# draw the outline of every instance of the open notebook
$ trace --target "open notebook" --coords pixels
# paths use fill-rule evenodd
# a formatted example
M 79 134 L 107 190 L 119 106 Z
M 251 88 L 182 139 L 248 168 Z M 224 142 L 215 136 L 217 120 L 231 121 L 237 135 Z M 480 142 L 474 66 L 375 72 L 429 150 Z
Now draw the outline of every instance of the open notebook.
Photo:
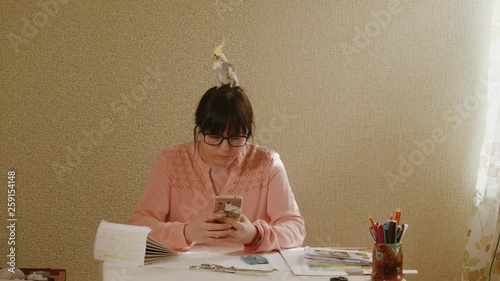
M 156 262 L 178 254 L 178 252 L 165 246 L 157 241 L 148 236 L 151 229 L 147 227 L 135 226 L 122 224 L 112 223 L 102 220 L 97 230 L 94 248 L 94 258 L 98 260 L 110 262 L 124 266 L 141 266 Z

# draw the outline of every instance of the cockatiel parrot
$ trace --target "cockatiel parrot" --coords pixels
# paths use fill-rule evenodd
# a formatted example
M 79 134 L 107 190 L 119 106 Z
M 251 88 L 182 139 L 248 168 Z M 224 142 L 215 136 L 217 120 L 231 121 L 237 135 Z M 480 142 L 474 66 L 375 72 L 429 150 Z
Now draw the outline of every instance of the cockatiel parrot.
M 224 40 L 220 45 L 215 48 L 213 56 L 214 60 L 213 68 L 216 73 L 217 78 L 220 84 L 219 87 L 223 85 L 230 85 L 230 87 L 239 86 L 239 84 L 234 67 L 227 59 L 223 53 L 222 49 L 225 43 Z

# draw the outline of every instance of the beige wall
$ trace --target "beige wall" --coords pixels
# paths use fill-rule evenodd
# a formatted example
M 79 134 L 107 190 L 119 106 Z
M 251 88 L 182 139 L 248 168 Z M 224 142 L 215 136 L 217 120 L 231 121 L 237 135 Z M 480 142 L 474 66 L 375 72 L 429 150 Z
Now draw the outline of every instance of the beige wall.
M 256 115 L 257 133 L 253 141 L 277 150 L 282 156 L 299 205 L 307 223 L 308 236 L 305 244 L 313 246 L 371 246 L 367 215 L 383 221 L 397 206 L 403 209 L 402 221 L 411 225 L 404 244 L 405 267 L 420 270 L 419 280 L 459 280 L 481 142 L 485 87 L 480 83 L 485 75 L 490 1 L 251 1 L 247 0 L 189 1 L 65 1 L 47 10 L 35 1 L 2 1 L 0 11 L 2 44 L 0 58 L 2 186 L 6 186 L 6 173 L 10 168 L 16 171 L 17 206 L 16 250 L 18 266 L 66 267 L 70 280 L 96 280 L 97 263 L 92 260 L 93 237 L 100 219 L 125 223 L 135 204 L 156 154 L 164 147 L 192 139 L 193 113 L 197 102 L 206 89 L 217 83 L 211 68 L 211 52 L 224 36 L 226 42 L 225 54 L 235 65 L 242 85 L 250 96 Z M 2 230 L 0 257 L 4 267 L 8 253 L 6 231 Z M 2 214 L 7 210 L 7 195 L 1 195 Z

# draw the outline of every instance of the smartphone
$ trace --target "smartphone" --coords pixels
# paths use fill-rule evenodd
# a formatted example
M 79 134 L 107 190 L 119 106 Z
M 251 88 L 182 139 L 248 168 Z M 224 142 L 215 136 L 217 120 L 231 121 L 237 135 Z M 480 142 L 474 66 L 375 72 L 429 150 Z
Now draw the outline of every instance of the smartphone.
M 223 215 L 227 218 L 235 219 L 235 220 L 239 221 L 241 216 L 242 207 L 242 203 L 243 199 L 242 196 L 232 195 L 220 195 L 215 197 L 214 213 Z

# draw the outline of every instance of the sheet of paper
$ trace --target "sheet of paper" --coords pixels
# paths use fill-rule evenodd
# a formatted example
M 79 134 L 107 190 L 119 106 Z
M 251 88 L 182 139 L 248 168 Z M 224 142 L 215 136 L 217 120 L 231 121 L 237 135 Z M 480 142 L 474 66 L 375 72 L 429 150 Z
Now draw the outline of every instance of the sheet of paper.
M 329 268 L 317 268 L 309 267 L 304 256 L 305 254 L 303 246 L 302 248 L 289 249 L 280 251 L 281 254 L 295 275 L 310 275 L 333 276 L 346 276 L 348 275 L 341 267 L 337 268 L 333 267 Z
M 136 226 L 112 223 L 102 220 L 97 231 L 95 244 L 94 245 L 94 258 L 97 260 L 107 261 L 124 266 L 140 266 L 144 264 L 146 242 L 148 234 L 151 230 L 147 227 Z
M 279 253 L 280 252 L 264 253 L 258 253 L 269 261 L 269 264 L 249 265 L 241 260 L 241 255 L 249 255 L 245 253 L 242 246 L 216 247 L 218 246 L 196 246 L 188 252 L 179 252 L 179 255 L 171 257 L 159 262 L 144 266 L 147 267 L 175 268 L 185 269 L 192 265 L 200 265 L 205 263 L 210 264 L 215 264 L 223 266 L 233 266 L 242 269 L 254 269 L 267 270 L 276 269 L 282 271 L 290 271 L 290 270 Z

